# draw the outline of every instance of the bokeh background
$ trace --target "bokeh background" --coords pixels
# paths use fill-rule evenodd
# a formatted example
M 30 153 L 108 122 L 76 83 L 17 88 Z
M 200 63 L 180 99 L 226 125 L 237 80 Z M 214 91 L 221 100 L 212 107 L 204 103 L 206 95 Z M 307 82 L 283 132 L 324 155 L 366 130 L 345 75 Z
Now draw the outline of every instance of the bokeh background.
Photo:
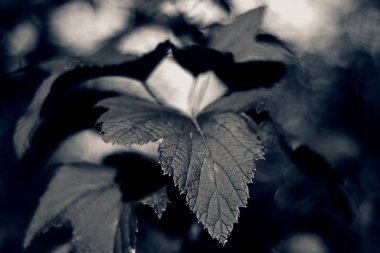
M 266 160 L 258 162 L 254 183 L 250 185 L 251 196 L 248 207 L 241 210 L 242 214 L 226 246 L 220 246 L 204 232 L 186 206 L 181 196 L 172 196 L 179 204 L 171 204 L 160 222 L 149 209 L 139 209 L 140 225 L 138 252 L 197 252 L 344 253 L 352 252 L 365 253 L 380 252 L 380 190 L 380 54 L 380 4 L 376 0 L 292 1 L 274 0 L 260 1 L 238 0 L 71 0 L 1 0 L 0 6 L 0 252 L 22 252 L 22 238 L 42 190 L 33 188 L 37 179 L 25 172 L 25 164 L 20 164 L 15 151 L 13 137 L 17 122 L 25 113 L 32 102 L 41 83 L 49 77 L 79 65 L 103 65 L 120 63 L 132 55 L 140 56 L 154 49 L 158 43 L 168 40 L 179 47 L 193 44 L 203 40 L 202 30 L 213 25 L 228 23 L 240 14 L 262 5 L 267 5 L 262 30 L 279 38 L 297 57 L 297 67 L 274 89 L 275 99 L 270 106 L 270 116 L 283 131 L 279 135 L 270 123 L 265 122 L 259 125 L 258 131 L 266 150 Z M 121 148 L 104 144 L 93 130 L 85 130 L 71 136 L 54 151 L 54 158 L 66 161 L 98 161 L 115 151 L 126 151 Z M 194 81 L 192 76 L 171 61 L 166 61 L 149 77 L 160 90 L 170 90 L 165 96 L 174 104 L 180 104 Z M 106 80 L 122 87 L 123 79 L 115 77 Z M 44 246 L 33 248 L 28 252 L 43 252 Z M 142 150 L 152 155 L 152 146 Z M 63 248 L 57 248 L 55 252 L 68 252 Z M 182 83 L 180 88 L 167 84 Z

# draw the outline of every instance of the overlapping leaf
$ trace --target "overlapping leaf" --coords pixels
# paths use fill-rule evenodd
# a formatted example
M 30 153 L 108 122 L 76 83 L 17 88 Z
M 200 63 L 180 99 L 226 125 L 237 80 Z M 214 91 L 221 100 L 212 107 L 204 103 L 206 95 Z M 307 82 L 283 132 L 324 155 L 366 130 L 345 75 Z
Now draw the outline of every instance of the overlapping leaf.
M 154 192 L 152 193 L 146 197 L 139 201 L 143 204 L 147 205 L 153 208 L 155 211 L 158 217 L 161 218 L 163 214 L 166 209 L 166 205 L 170 202 L 168 198 L 167 191 L 167 186 L 165 186 Z
M 241 207 L 246 206 L 249 195 L 247 184 L 252 182 L 255 166 L 255 160 L 263 157 L 262 147 L 253 129 L 254 123 L 241 112 L 254 108 L 257 109 L 269 95 L 265 90 L 248 90 L 252 87 L 260 87 L 277 82 L 285 73 L 284 64 L 273 61 L 284 59 L 276 54 L 269 57 L 271 50 L 264 49 L 253 40 L 263 16 L 263 7 L 237 17 L 235 22 L 217 29 L 212 34 L 208 46 L 217 50 L 211 50 L 216 57 L 198 68 L 192 61 L 181 61 L 182 54 L 187 55 L 194 50 L 174 50 L 175 59 L 187 66 L 195 76 L 206 70 L 211 70 L 228 85 L 231 91 L 241 91 L 229 94 L 211 104 L 196 116 L 188 117 L 175 110 L 160 105 L 149 100 L 127 95 L 102 100 L 97 106 L 108 109 L 98 120 L 105 141 L 122 145 L 137 144 L 160 141 L 159 149 L 160 161 L 164 173 L 171 175 L 175 183 L 186 198 L 191 209 L 213 238 L 224 244 L 238 219 Z M 37 233 L 46 229 L 54 222 L 69 221 L 74 228 L 74 245 L 81 252 L 129 252 L 135 245 L 135 217 L 132 210 L 137 202 L 121 203 L 121 194 L 114 181 L 115 170 L 89 166 L 67 166 L 60 169 L 52 181 L 32 221 L 25 240 L 26 246 Z M 73 85 L 89 79 L 107 75 L 120 75 L 129 76 L 144 81 L 152 70 L 172 46 L 167 42 L 161 45 L 161 49 L 152 53 L 160 54 L 151 61 L 133 61 L 115 66 L 76 69 L 59 77 L 44 94 L 45 101 L 39 105 L 38 112 L 42 115 L 50 111 L 50 106 L 56 107 L 56 98 L 63 98 L 62 93 L 70 89 Z M 154 207 L 159 217 L 165 208 L 165 189 L 138 202 Z M 242 77 L 239 88 L 235 76 L 244 67 L 249 70 L 249 75 Z M 250 72 L 252 66 L 260 70 L 261 75 L 254 78 L 250 76 Z M 25 152 L 26 147 L 21 140 L 18 150 L 21 155 Z M 231 71 L 227 72 L 219 66 L 227 65 Z M 38 123 L 27 131 L 33 133 Z M 142 65 L 137 63 L 149 64 L 148 70 Z M 262 72 L 276 67 L 274 72 Z M 233 56 L 227 55 L 220 52 L 231 52 Z M 93 223 L 93 219 L 102 221 Z M 218 61 L 220 55 L 223 62 Z
M 293 57 L 290 53 L 282 44 L 273 42 L 274 43 L 263 43 L 255 38 L 260 34 L 266 9 L 265 7 L 261 7 L 249 11 L 240 15 L 232 22 L 226 25 L 213 28 L 209 30 L 210 36 L 207 46 L 213 49 L 223 52 L 228 52 L 232 53 L 236 62 L 245 62 L 255 60 L 260 60 L 283 61 L 288 62 Z
M 87 92 L 76 106 L 82 108 L 88 107 L 92 108 L 94 103 L 105 97 L 112 96 L 116 92 L 112 89 L 112 85 L 108 85 L 108 92 L 103 91 L 99 92 L 88 89 L 82 85 L 86 81 L 101 77 L 112 76 L 122 76 L 136 79 L 144 81 L 148 77 L 150 73 L 167 53 L 171 46 L 168 41 L 158 45 L 156 49 L 149 53 L 143 56 L 138 58 L 130 56 L 125 58 L 127 60 L 117 64 L 101 66 L 76 66 L 68 70 L 62 67 L 55 70 L 50 70 L 54 73 L 42 83 L 27 111 L 20 119 L 17 124 L 14 135 L 14 144 L 17 155 L 21 158 L 30 148 L 32 139 L 47 119 L 57 116 L 58 107 L 81 92 Z M 61 122 L 58 122 L 62 125 L 58 130 L 65 129 L 69 129 L 71 134 L 78 126 L 77 121 L 63 119 L 62 115 L 58 115 Z M 69 112 L 71 117 L 74 110 L 70 110 L 66 104 L 65 112 Z M 82 115 L 88 115 L 92 113 L 88 110 Z M 80 130 L 84 127 L 79 126 Z M 82 119 L 85 117 L 77 117 Z M 52 149 L 51 147 L 46 149 Z
M 47 231 L 52 225 L 69 222 L 73 228 L 73 245 L 78 252 L 88 253 L 119 252 L 129 252 L 136 247 L 136 218 L 132 210 L 139 201 L 127 202 L 122 202 L 122 195 L 119 189 L 119 185 L 115 183 L 116 170 L 109 167 L 89 164 L 73 164 L 60 167 L 50 183 L 46 192 L 42 198 L 28 229 L 23 246 L 27 247 L 35 236 L 41 232 Z M 164 210 L 168 201 L 164 187 L 157 192 L 161 197 L 158 202 L 156 197 L 152 200 L 149 195 L 140 203 L 147 203 L 151 206 L 161 215 Z
M 234 223 L 238 221 L 239 207 L 246 206 L 249 195 L 247 184 L 251 182 L 255 168 L 255 160 L 263 157 L 263 153 L 260 143 L 252 129 L 252 122 L 242 114 L 229 112 L 219 113 L 204 113 L 195 118 L 189 118 L 173 110 L 143 99 L 129 96 L 123 96 L 103 100 L 97 105 L 109 109 L 97 120 L 101 125 L 104 141 L 122 145 L 139 144 L 161 140 L 159 147 L 160 161 L 164 172 L 172 176 L 175 183 L 179 188 L 181 192 L 186 194 L 187 201 L 192 211 L 196 213 L 198 219 L 208 230 L 211 236 L 224 244 L 232 230 Z

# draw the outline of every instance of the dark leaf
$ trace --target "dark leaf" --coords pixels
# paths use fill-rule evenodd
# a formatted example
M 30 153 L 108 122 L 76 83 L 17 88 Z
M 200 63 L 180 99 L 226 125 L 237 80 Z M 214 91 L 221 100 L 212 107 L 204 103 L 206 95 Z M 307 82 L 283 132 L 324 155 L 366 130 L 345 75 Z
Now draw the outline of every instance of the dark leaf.
M 58 77 L 51 86 L 50 92 L 46 98 L 43 105 L 42 111 L 47 110 L 53 106 L 69 91 L 77 85 L 89 80 L 100 77 L 111 76 L 122 76 L 137 79 L 143 81 L 148 77 L 151 72 L 166 55 L 168 51 L 172 46 L 169 41 L 159 44 L 155 50 L 135 60 L 125 62 L 120 64 L 101 67 L 102 66 L 91 66 L 77 67 L 72 70 L 65 73 Z
M 247 112 L 247 115 L 253 119 L 258 125 L 262 123 L 270 120 L 270 115 L 269 111 L 265 110 L 264 110 L 260 112 L 256 112 L 256 110 L 252 110 Z
M 79 90 L 84 89 L 79 85 L 87 81 L 98 77 L 111 76 L 122 76 L 131 77 L 143 80 L 148 76 L 153 69 L 166 54 L 171 45 L 168 41 L 157 46 L 156 50 L 136 60 L 125 62 L 121 64 L 103 67 L 97 66 L 76 67 L 69 71 L 61 70 L 47 78 L 41 85 L 27 111 L 23 117 L 18 121 L 14 135 L 14 144 L 17 155 L 21 158 L 29 148 L 31 139 L 41 124 L 52 112 L 58 114 L 55 111 L 62 103 L 67 102 L 69 97 Z M 112 95 L 105 92 L 103 97 Z M 66 112 L 70 111 L 67 108 Z
M 158 105 L 147 100 L 129 96 L 104 99 L 97 105 L 109 109 L 97 120 L 101 125 L 104 141 L 122 145 L 139 144 L 161 140 L 159 147 L 160 161 L 164 172 L 172 176 L 175 183 L 179 188 L 181 192 L 186 194 L 186 198 L 191 210 L 196 213 L 197 218 L 208 230 L 211 236 L 224 244 L 232 230 L 233 224 L 238 221 L 239 209 L 247 204 L 248 194 L 247 184 L 251 182 L 255 168 L 254 160 L 263 158 L 262 147 L 251 127 L 252 122 L 248 118 L 236 113 L 202 113 L 196 118 L 192 119 L 182 115 L 178 112 Z
M 163 175 L 161 168 L 157 161 L 158 160 L 152 160 L 147 157 L 137 153 L 129 152 L 122 152 L 107 156 L 103 161 L 103 164 L 114 168 L 118 168 L 118 172 L 116 176 L 115 181 L 120 185 L 120 189 L 123 195 L 123 201 L 127 202 L 136 201 L 143 198 L 148 199 L 153 196 L 150 193 L 158 191 L 161 188 L 168 183 L 168 177 Z M 164 194 L 161 190 L 160 193 Z
M 14 137 L 16 142 L 31 147 L 23 153 L 23 161 L 26 166 L 26 173 L 34 173 L 36 169 L 41 168 L 50 156 L 56 149 L 60 143 L 72 134 L 80 131 L 84 129 L 93 128 L 96 120 L 99 116 L 102 110 L 94 110 L 93 105 L 102 99 L 117 94 L 116 92 L 107 92 L 95 90 L 80 90 L 57 106 L 54 111 L 40 118 L 36 118 L 37 125 L 27 121 L 28 117 L 24 117 L 19 120 Z
M 344 175 L 339 173 L 336 167 L 332 167 L 325 157 L 324 157 L 316 151 L 305 145 L 301 145 L 290 152 L 290 156 L 299 167 L 303 175 L 308 179 L 319 183 L 323 188 L 328 190 L 336 205 L 340 207 L 346 218 L 350 219 L 354 216 L 357 209 L 359 207 L 358 192 L 352 183 L 351 180 Z M 346 174 L 349 166 L 345 166 Z M 352 166 L 357 166 L 354 162 Z
M 302 168 L 304 173 L 309 176 L 317 179 L 324 180 L 329 179 L 335 182 L 339 178 L 335 171 L 324 157 L 305 145 L 301 145 L 291 152 L 291 156 L 298 165 Z
M 167 192 L 167 186 L 164 186 L 152 194 L 149 195 L 140 201 L 142 204 L 147 205 L 153 208 L 158 216 L 160 218 L 161 218 L 163 213 L 166 209 L 167 204 L 170 203 Z
M 279 81 L 285 76 L 286 72 L 286 68 L 284 64 L 280 62 L 268 61 L 249 61 L 251 62 L 237 63 L 228 65 L 222 68 L 216 69 L 215 70 L 216 75 L 226 84 L 230 92 L 241 91 L 249 90 L 262 87 L 266 88 L 270 87 Z
M 224 83 L 228 88 L 230 92 L 247 90 L 262 87 L 269 87 L 280 81 L 285 76 L 286 72 L 285 64 L 275 61 L 252 61 L 235 63 L 232 55 L 223 53 L 212 49 L 201 47 L 197 47 L 193 46 L 185 49 L 173 49 L 173 55 L 176 61 L 183 67 L 191 72 L 194 76 L 198 76 L 200 73 L 212 70 Z
M 209 70 L 214 70 L 225 66 L 234 62 L 231 54 L 227 54 L 211 49 L 200 47 L 188 47 L 190 48 L 178 49 L 173 49 L 173 55 L 176 61 L 183 67 L 191 72 L 195 76 L 199 75 L 200 73 L 205 72 Z

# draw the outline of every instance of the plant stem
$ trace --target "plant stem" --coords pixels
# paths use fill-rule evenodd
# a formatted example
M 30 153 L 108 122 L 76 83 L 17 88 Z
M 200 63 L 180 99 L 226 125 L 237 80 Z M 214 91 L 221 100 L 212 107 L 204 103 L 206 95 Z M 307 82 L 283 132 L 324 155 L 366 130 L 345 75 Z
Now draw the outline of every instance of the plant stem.
M 148 93 L 154 100 L 157 104 L 162 105 L 166 104 L 164 102 L 164 101 L 161 100 L 153 91 L 147 84 L 146 82 L 143 82 L 143 86 Z

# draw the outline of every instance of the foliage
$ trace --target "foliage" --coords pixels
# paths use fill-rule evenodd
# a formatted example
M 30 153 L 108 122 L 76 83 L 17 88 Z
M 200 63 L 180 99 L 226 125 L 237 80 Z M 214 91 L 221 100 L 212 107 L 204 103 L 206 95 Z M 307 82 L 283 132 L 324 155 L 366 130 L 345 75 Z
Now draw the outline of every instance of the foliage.
M 5 78 L 5 83 L 32 79 L 26 110 L 20 109 L 14 126 L 13 141 L 15 159 L 23 174 L 26 186 L 36 187 L 31 196 L 23 250 L 29 252 L 146 252 L 157 250 L 144 248 L 144 242 L 157 249 L 168 241 L 167 252 L 246 252 L 246 246 L 253 244 L 259 252 L 298 252 L 287 245 L 297 245 L 292 236 L 302 230 L 312 234 L 299 239 L 326 253 L 326 248 L 355 251 L 360 248 L 353 239 L 348 247 L 333 243 L 339 227 L 345 229 L 338 241 L 357 237 L 359 228 L 363 229 L 360 189 L 356 188 L 354 167 L 351 178 L 344 169 L 350 167 L 339 160 L 349 148 L 327 152 L 320 146 L 341 141 L 349 147 L 354 145 L 342 137 L 323 132 L 317 142 L 312 132 L 326 122 L 312 121 L 317 127 L 305 126 L 298 136 L 294 121 L 284 119 L 289 111 L 298 116 L 295 121 L 313 110 L 301 107 L 308 91 L 299 89 L 316 76 L 306 74 L 300 62 L 314 59 L 300 59 L 291 46 L 265 31 L 262 25 L 267 8 L 260 7 L 233 17 L 233 1 L 209 1 L 198 4 L 209 4 L 233 18 L 219 24 L 212 18 L 203 20 L 195 8 L 189 8 L 177 1 L 142 1 L 138 4 L 133 1 L 126 7 L 135 12 L 128 21 L 131 26 L 105 39 L 95 51 L 85 55 L 46 41 L 53 53 L 51 58 L 38 56 Z M 329 104 L 315 95 L 309 101 L 318 103 L 322 112 L 327 112 Z M 144 29 L 154 32 L 153 43 L 144 42 Z M 152 9 L 166 5 L 176 10 L 153 13 Z M 73 143 L 72 140 L 84 133 L 92 138 Z M 99 1 L 89 1 L 93 9 L 103 8 Z M 177 72 L 163 73 L 167 65 L 174 66 Z M 119 44 L 124 41 L 128 52 L 121 53 Z M 136 38 L 138 42 L 147 46 L 133 48 Z M 2 94 L 12 94 L 14 86 Z M 52 9 L 65 3 L 56 2 Z M 56 57 L 58 52 L 63 52 L 63 57 Z M 180 97 L 178 91 L 188 91 Z M 48 4 L 42 1 L 36 6 Z

